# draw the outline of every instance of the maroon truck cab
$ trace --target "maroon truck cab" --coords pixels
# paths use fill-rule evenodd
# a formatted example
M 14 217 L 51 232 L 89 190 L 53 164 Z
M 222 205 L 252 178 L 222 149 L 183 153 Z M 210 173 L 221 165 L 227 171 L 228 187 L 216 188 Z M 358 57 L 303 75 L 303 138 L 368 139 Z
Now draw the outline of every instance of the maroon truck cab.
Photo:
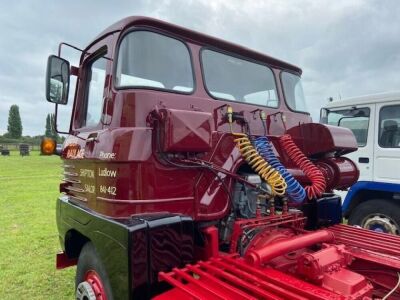
M 371 233 L 337 224 L 341 222 L 340 198 L 332 193 L 334 189 L 346 189 L 358 179 L 358 170 L 354 163 L 341 155 L 357 150 L 356 141 L 350 130 L 313 123 L 307 111 L 300 81 L 301 68 L 237 45 L 158 20 L 141 17 L 129 17 L 110 26 L 82 51 L 80 66 L 72 67 L 59 55 L 49 57 L 47 73 L 47 99 L 57 105 L 68 102 L 69 76 L 77 76 L 70 130 L 61 153 L 64 170 L 57 207 L 57 223 L 63 252 L 58 255 L 58 268 L 77 264 L 76 299 L 232 299 L 368 299 L 385 294 L 397 279 L 397 266 L 386 267 L 397 259 L 397 250 L 383 241 L 381 251 L 394 257 L 375 258 L 378 245 L 369 242 L 380 237 Z M 379 277 L 371 270 L 381 266 L 386 277 Z M 354 247 L 352 239 L 361 236 L 365 237 Z

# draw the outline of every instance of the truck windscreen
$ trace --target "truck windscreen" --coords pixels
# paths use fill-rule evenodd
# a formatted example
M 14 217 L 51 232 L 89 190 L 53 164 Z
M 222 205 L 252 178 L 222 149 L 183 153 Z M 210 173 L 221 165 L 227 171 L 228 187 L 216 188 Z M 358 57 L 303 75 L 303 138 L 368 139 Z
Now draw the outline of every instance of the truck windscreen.
M 184 43 L 176 39 L 160 34 L 148 31 L 136 30 L 125 35 L 119 47 L 118 59 L 116 75 L 116 86 L 122 88 L 128 88 L 132 87 L 143 88 L 153 88 L 178 92 L 189 93 L 193 91 L 194 85 L 193 73 L 189 51 Z
M 204 79 L 206 87 L 210 95 L 214 98 L 247 103 L 271 107 L 276 108 L 280 104 L 277 95 L 275 81 L 273 73 L 271 69 L 264 65 L 259 64 L 218 52 L 206 49 L 202 51 L 201 55 Z

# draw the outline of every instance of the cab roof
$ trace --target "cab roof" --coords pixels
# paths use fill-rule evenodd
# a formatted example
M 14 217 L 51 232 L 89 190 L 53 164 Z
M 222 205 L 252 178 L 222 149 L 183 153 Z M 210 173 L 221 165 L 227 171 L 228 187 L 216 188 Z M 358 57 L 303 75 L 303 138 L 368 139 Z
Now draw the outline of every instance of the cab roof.
M 366 95 L 337 100 L 328 103 L 323 107 L 329 109 L 342 107 L 362 105 L 363 104 L 371 104 L 379 102 L 396 101 L 400 100 L 400 91 L 392 91 L 394 92 L 389 92 L 373 94 Z
M 179 36 L 188 41 L 202 45 L 216 48 L 233 53 L 238 54 L 244 57 L 256 60 L 281 69 L 289 70 L 298 74 L 302 74 L 302 70 L 299 67 L 250 49 L 245 47 L 241 46 L 195 31 L 186 28 L 153 18 L 138 16 L 133 16 L 122 19 L 107 28 L 97 36 L 97 38 L 86 48 L 88 48 L 99 39 L 106 35 L 121 31 L 134 26 L 152 28 L 167 32 Z

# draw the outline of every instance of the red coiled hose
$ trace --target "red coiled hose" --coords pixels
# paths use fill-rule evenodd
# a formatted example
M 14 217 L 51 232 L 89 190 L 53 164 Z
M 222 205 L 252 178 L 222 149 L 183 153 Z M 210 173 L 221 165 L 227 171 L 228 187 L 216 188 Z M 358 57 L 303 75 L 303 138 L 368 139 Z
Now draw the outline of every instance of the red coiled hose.
M 279 140 L 282 147 L 286 152 L 290 158 L 304 173 L 311 181 L 311 185 L 304 187 L 306 192 L 309 199 L 318 198 L 322 195 L 325 190 L 326 186 L 326 182 L 324 177 L 322 173 L 302 152 L 297 146 L 294 142 L 289 134 L 284 134 Z

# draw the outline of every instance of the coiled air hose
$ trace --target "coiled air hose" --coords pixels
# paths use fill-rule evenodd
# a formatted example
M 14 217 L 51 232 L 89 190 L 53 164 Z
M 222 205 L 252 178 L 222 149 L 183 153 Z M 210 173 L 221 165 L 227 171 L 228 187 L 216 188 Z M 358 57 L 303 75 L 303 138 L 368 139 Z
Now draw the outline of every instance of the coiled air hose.
M 294 142 L 292 138 L 288 133 L 279 138 L 279 141 L 282 147 L 291 159 L 304 173 L 311 181 L 311 185 L 305 187 L 305 190 L 309 199 L 319 198 L 325 190 L 326 186 L 326 182 L 324 177 L 322 173 L 303 153 L 297 146 Z
M 286 169 L 277 158 L 272 148 L 272 146 L 269 140 L 266 136 L 262 136 L 255 139 L 255 148 L 264 159 L 274 168 L 279 172 L 284 179 L 287 185 L 286 191 L 288 195 L 291 200 L 297 203 L 302 203 L 306 197 L 306 193 L 304 189 L 300 184 Z
M 233 111 L 232 107 L 228 106 L 227 113 L 228 120 L 231 132 L 233 136 L 235 136 L 234 142 L 235 142 L 242 156 L 247 162 L 271 188 L 272 195 L 283 196 L 286 191 L 287 185 L 284 179 L 278 171 L 276 170 L 263 158 L 259 154 L 252 144 L 247 134 L 243 133 L 237 133 L 233 132 L 232 126 L 233 120 Z
M 247 135 L 242 133 L 232 133 L 237 137 L 234 140 L 242 156 L 247 162 L 259 175 L 262 179 L 270 185 L 271 189 L 273 195 L 284 196 L 287 186 L 287 185 L 284 179 L 279 172 L 268 163 L 257 151 L 253 146 L 250 141 Z

